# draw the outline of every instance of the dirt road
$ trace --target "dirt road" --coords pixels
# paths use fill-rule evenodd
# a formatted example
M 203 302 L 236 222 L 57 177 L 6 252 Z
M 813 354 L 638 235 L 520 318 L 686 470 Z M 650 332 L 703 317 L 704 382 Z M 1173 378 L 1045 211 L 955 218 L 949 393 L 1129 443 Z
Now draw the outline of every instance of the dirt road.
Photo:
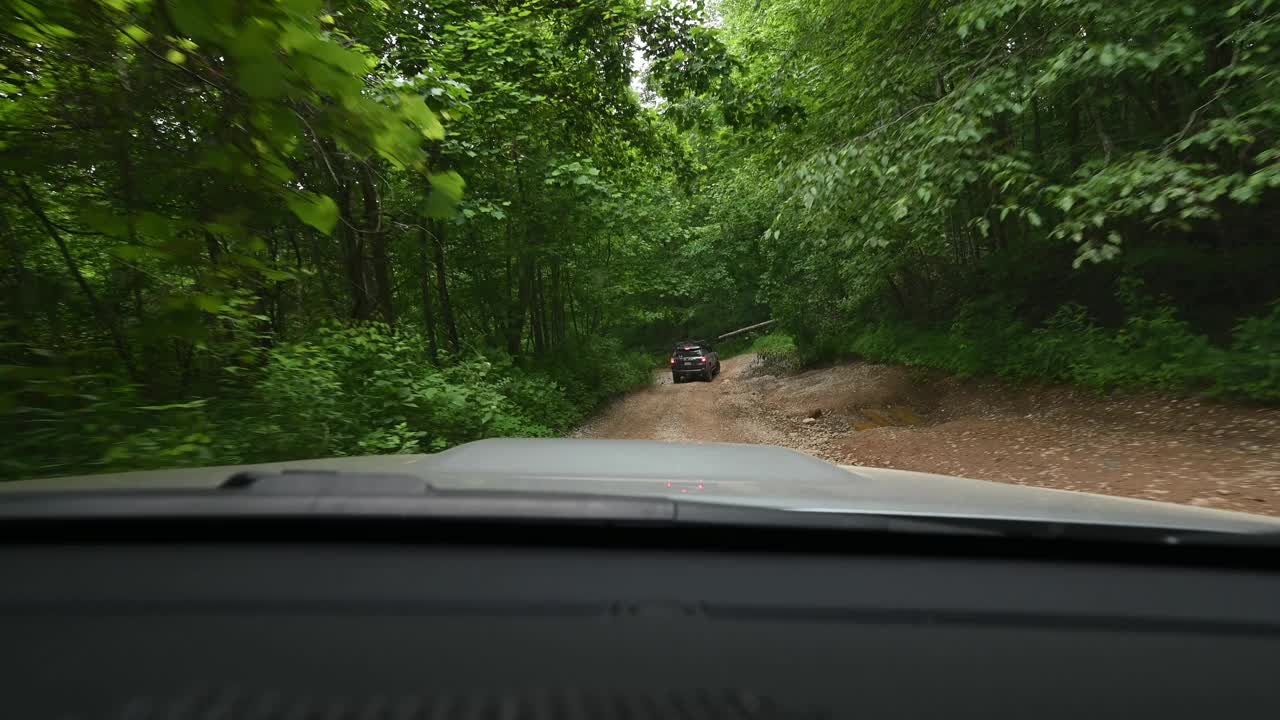
M 652 439 L 665 441 L 754 443 L 801 447 L 802 435 L 792 437 L 775 421 L 758 411 L 752 412 L 749 404 L 751 397 L 745 377 L 755 356 L 739 356 L 723 361 L 721 374 L 710 382 L 694 381 L 673 385 L 669 371 L 656 372 L 653 386 L 626 396 L 577 431 L 576 436 L 618 439 Z
M 1280 516 L 1280 411 L 1227 405 L 1201 400 L 1128 395 L 1109 398 L 1071 389 L 1014 387 L 991 382 L 924 377 L 901 368 L 855 363 L 782 376 L 765 373 L 751 354 L 724 360 L 722 374 L 713 381 L 672 384 L 668 372 L 657 372 L 654 385 L 625 397 L 579 429 L 576 436 L 674 441 L 763 443 L 795 448 L 835 462 L 933 472 L 1012 483 L 1144 498 Z

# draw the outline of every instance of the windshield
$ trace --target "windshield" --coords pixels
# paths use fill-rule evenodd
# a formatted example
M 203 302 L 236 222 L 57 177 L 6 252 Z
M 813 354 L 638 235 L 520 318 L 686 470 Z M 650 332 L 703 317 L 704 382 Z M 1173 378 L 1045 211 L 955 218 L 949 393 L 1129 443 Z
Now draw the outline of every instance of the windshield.
M 0 486 L 24 479 L 296 461 L 438 453 L 479 439 L 564 437 L 787 446 L 827 462 L 1280 516 L 1280 16 L 1273 0 L 1212 1 L 930 0 L 581 0 L 577 2 L 426 0 L 29 0 L 0 12 Z M 738 499 L 810 507 L 821 498 L 805 485 L 777 480 L 733 486 Z M 881 507 L 920 476 L 881 483 Z

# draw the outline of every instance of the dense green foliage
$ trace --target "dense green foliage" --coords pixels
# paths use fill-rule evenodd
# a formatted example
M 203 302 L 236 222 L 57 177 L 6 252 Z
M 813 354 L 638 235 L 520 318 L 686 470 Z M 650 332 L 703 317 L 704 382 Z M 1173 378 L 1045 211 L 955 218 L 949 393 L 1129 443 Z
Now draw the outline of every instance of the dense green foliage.
M 1200 390 L 1273 402 L 1280 394 L 1274 359 L 1280 318 L 1271 304 L 1280 296 L 1280 204 L 1280 5 L 1272 0 L 1135 0 L 1120 3 L 1091 0 L 853 0 L 724 0 L 724 40 L 744 65 L 734 73 L 737 86 L 770 88 L 801 111 L 775 124 L 738 126 L 729 136 L 704 120 L 702 135 L 718 154 L 709 175 L 721 194 L 737 197 L 730 214 L 754 226 L 767 261 L 762 298 L 795 334 L 808 358 L 853 353 L 956 371 L 1079 382 L 1092 386 Z
M 354 327 L 321 327 L 307 340 L 274 346 L 243 392 L 228 389 L 217 398 L 162 405 L 146 405 L 139 388 L 105 381 L 93 391 L 101 394 L 44 413 L 20 435 L 10 450 L 32 466 L 122 469 L 440 450 L 461 442 L 488 437 L 548 437 L 564 433 L 578 423 L 600 400 L 649 381 L 654 365 L 646 355 L 621 352 L 614 341 L 604 340 L 602 359 L 576 365 L 560 360 L 551 367 L 521 368 L 497 353 L 493 359 L 478 356 L 433 365 L 423 333 L 410 327 L 393 331 L 381 323 Z M 71 436 L 77 443 L 61 442 Z
M 727 68 L 723 47 L 699 21 L 699 8 L 682 2 L 458 0 L 0 0 L 0 330 L 1 476 L 368 452 L 432 450 L 477 437 L 561 433 L 603 399 L 647 380 L 654 359 L 623 348 L 654 351 L 678 333 L 711 332 L 710 289 L 734 293 L 729 265 L 709 248 L 689 190 L 696 167 L 687 143 L 632 87 L 638 57 L 648 66 L 647 86 L 672 98 L 705 91 Z
M 1180 319 L 1173 307 L 1144 303 L 1129 305 L 1129 313 L 1119 328 L 1101 327 L 1080 304 L 1066 304 L 1037 328 L 1009 315 L 962 314 L 946 329 L 885 322 L 835 339 L 831 354 L 847 351 L 878 361 L 943 369 L 958 375 L 993 374 L 1007 379 L 1068 382 L 1100 390 L 1122 389 L 1195 390 L 1221 397 L 1241 397 L 1269 403 L 1280 403 L 1280 313 L 1241 321 L 1229 345 L 1219 348 Z
M 482 436 L 561 434 L 606 398 L 643 382 L 674 337 L 708 337 L 775 316 L 790 335 L 760 338 L 756 350 L 783 363 L 849 353 L 959 372 L 1280 401 L 1280 210 L 1280 3 L 1275 0 L 851 0 L 576 0 L 0 0 L 0 401 L 4 413 L 0 476 L 358 453 L 430 451 Z

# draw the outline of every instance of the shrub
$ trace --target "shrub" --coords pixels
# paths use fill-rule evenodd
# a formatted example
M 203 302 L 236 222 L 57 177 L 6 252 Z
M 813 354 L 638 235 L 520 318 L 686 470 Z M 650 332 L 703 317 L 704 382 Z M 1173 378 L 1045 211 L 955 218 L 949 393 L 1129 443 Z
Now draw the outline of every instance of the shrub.
M 744 335 L 723 342 L 717 345 L 716 349 L 719 354 L 721 359 L 724 360 L 752 351 L 754 340 Z
M 771 333 L 755 339 L 750 350 L 758 355 L 760 369 L 765 372 L 776 373 L 791 372 L 799 368 L 801 364 L 801 359 L 795 341 L 790 335 L 779 333 Z
M 570 430 L 603 400 L 652 380 L 653 358 L 623 350 L 615 340 L 597 339 L 528 367 L 519 367 L 507 356 L 453 358 L 439 366 L 432 363 L 424 338 L 414 331 L 371 325 L 324 328 L 303 341 L 278 346 L 263 353 L 264 363 L 256 369 L 229 368 L 230 378 L 239 381 L 215 398 L 165 405 L 145 405 L 134 388 L 114 378 L 79 378 L 53 372 L 0 375 L 0 398 L 13 405 L 6 421 L 22 422 L 21 443 L 9 443 L 0 454 L 0 478 L 98 471 L 245 463 L 330 456 L 432 452 L 484 437 L 552 437 Z
M 260 405 L 268 410 L 256 426 L 253 456 L 290 457 L 435 451 L 478 438 L 502 436 L 544 437 L 562 433 L 581 420 L 604 397 L 624 391 L 651 374 L 651 365 L 606 343 L 596 344 L 594 354 L 572 353 L 540 367 L 521 369 L 505 356 L 468 358 L 440 367 L 430 364 L 423 339 L 411 331 L 390 332 L 385 326 L 373 325 L 324 331 L 312 340 L 273 350 L 255 389 Z
M 617 339 L 597 337 L 583 340 L 542 363 L 540 370 L 556 380 L 565 390 L 566 398 L 584 414 L 593 410 L 606 400 L 652 382 L 656 365 L 654 358 L 643 353 L 625 351 Z
M 1222 363 L 1216 390 L 1222 395 L 1243 397 L 1262 402 L 1280 403 L 1280 303 L 1276 303 L 1268 315 L 1242 320 L 1235 328 L 1230 354 L 1226 361 Z
M 1038 327 L 1030 328 L 999 308 L 961 307 L 947 330 L 890 322 L 870 326 L 846 338 L 845 351 L 874 361 L 940 369 L 958 375 L 992 374 L 1012 380 L 1067 382 L 1102 391 L 1117 389 L 1151 389 L 1172 392 L 1207 392 L 1218 396 L 1273 403 L 1280 402 L 1280 304 L 1265 316 L 1246 319 L 1237 323 L 1230 348 L 1215 347 L 1205 336 L 1197 333 L 1171 307 L 1144 296 L 1138 283 L 1121 283 L 1116 294 L 1128 314 L 1119 326 L 1107 328 L 1093 320 L 1083 305 L 1066 303 Z

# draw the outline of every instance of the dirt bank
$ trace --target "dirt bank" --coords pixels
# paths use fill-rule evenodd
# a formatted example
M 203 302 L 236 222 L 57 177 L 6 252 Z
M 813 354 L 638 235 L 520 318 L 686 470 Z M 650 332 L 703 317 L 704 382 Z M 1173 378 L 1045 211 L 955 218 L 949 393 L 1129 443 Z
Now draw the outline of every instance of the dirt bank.
M 854 363 L 781 377 L 761 373 L 752 355 L 725 360 L 722 374 L 712 382 L 672 385 L 668 373 L 658 372 L 653 386 L 625 397 L 578 430 L 577 436 L 681 441 L 764 443 L 796 448 L 841 463 L 926 471 L 1020 484 L 1110 494 L 1280 515 L 1280 411 L 1224 405 L 1207 401 L 1131 396 L 1105 398 L 1072 389 L 1011 387 L 992 382 L 924 378 L 900 368 Z

